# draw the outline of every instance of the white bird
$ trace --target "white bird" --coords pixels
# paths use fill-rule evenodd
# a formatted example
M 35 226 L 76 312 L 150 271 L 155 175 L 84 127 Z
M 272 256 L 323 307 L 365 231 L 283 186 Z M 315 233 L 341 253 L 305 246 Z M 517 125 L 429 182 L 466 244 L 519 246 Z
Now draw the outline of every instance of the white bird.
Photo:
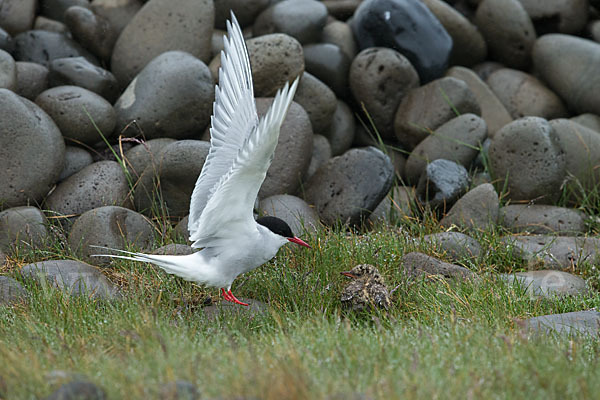
M 224 37 L 224 49 L 221 53 L 221 65 L 211 120 L 211 146 L 200 175 L 195 185 L 191 199 L 188 227 L 193 247 L 202 249 L 190 255 L 179 256 L 155 255 L 119 251 L 128 255 L 103 255 L 113 257 L 153 263 L 167 272 L 188 280 L 219 288 L 225 300 L 247 306 L 232 294 L 231 285 L 238 275 L 254 269 L 273 258 L 281 247 L 289 241 L 303 246 L 310 247 L 306 242 L 294 236 L 288 224 L 276 217 L 262 217 L 255 221 L 253 215 L 253 206 L 272 160 L 282 124 L 295 93 L 298 82 L 298 77 L 290 87 L 288 83 L 277 94 L 267 114 L 259 120 L 256 109 L 250 63 L 241 28 L 232 12 L 232 22 L 227 22 L 228 37 Z

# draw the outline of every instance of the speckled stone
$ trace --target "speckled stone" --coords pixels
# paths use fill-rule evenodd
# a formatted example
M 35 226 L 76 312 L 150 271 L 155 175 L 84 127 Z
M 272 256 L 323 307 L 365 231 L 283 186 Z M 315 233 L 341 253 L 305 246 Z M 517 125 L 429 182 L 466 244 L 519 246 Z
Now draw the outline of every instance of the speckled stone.
M 356 125 L 353 112 L 345 102 L 338 100 L 336 109 L 329 129 L 322 134 L 330 141 L 331 151 L 333 156 L 341 155 L 350 148 L 354 139 Z
M 423 241 L 432 245 L 452 262 L 463 262 L 466 260 L 477 260 L 485 253 L 477 240 L 463 233 L 457 232 L 440 232 L 434 234 L 424 235 Z
M 103 97 L 112 104 L 116 99 L 120 91 L 117 81 L 112 73 L 91 63 L 83 57 L 70 57 L 52 60 L 49 65 L 49 74 L 48 78 L 50 86 L 58 86 L 69 85 L 78 86 L 86 89 L 98 94 Z
M 514 204 L 502 207 L 499 212 L 500 220 L 501 224 L 509 231 L 515 233 L 526 232 L 540 234 L 571 235 L 578 235 L 586 232 L 585 219 L 585 215 L 578 210 L 561 207 L 547 205 L 527 204 Z
M 153 139 L 138 145 L 128 150 L 124 154 L 125 158 L 125 162 L 129 171 L 135 176 L 138 177 L 142 175 L 148 165 L 153 165 L 154 168 L 158 169 L 162 150 L 166 148 L 169 145 L 175 142 L 175 139 L 167 138 L 159 138 L 157 139 Z
M 121 0 L 117 1 L 111 0 L 93 0 L 91 3 L 91 8 L 95 14 L 108 20 L 113 29 L 119 34 L 143 6 L 142 0 Z
M 76 42 L 63 34 L 54 32 L 38 30 L 31 30 L 19 34 L 15 36 L 15 49 L 13 55 L 16 61 L 25 61 L 36 62 L 48 67 L 51 61 L 59 58 L 83 56 L 94 65 L 98 65 L 98 61 L 95 57 Z
M 426 279 L 436 275 L 446 278 L 467 279 L 476 276 L 473 272 L 466 268 L 454 264 L 448 263 L 438 259 L 419 252 L 411 252 L 403 256 L 399 267 L 402 274 L 403 274 L 412 279 Z
M 335 95 L 331 89 L 317 78 L 307 72 L 304 72 L 300 81 L 295 95 L 294 100 L 304 108 L 308 115 L 314 132 L 319 133 L 325 132 L 330 126 L 337 107 L 337 100 Z
M 329 43 L 318 43 L 304 46 L 304 53 L 306 68 L 307 71 L 314 75 L 330 87 L 342 100 L 349 96 L 348 73 L 351 63 L 351 61 L 341 49 L 337 45 Z
M 38 248 L 43 248 L 49 239 L 48 221 L 41 210 L 35 207 L 29 206 L 20 206 L 6 209 L 0 213 L 0 249 L 8 254 L 16 248 L 27 253 L 27 249 Z
M 253 36 L 257 37 L 263 35 L 275 33 L 283 33 L 291 36 L 297 39 L 300 43 L 305 44 L 315 42 L 319 40 L 327 19 L 327 10 L 322 2 L 313 0 L 286 0 L 274 3 L 259 14 L 254 22 L 253 29 Z
M 484 231 L 492 228 L 496 226 L 499 216 L 499 200 L 498 196 L 492 184 L 485 183 L 471 189 L 456 202 L 449 211 L 447 215 L 442 218 L 440 225 L 445 228 L 455 225 L 462 229 Z
M 118 32 L 111 26 L 109 21 L 103 17 L 95 14 L 93 11 L 85 7 L 77 6 L 72 6 L 67 9 L 64 15 L 66 24 L 75 39 L 83 46 L 88 49 L 99 58 L 106 61 L 110 60 L 111 53 L 118 36 Z
M 72 146 L 66 146 L 65 151 L 65 160 L 63 169 L 59 178 L 59 181 L 63 181 L 65 179 L 78 172 L 89 165 L 92 164 L 93 160 L 91 154 L 83 148 Z

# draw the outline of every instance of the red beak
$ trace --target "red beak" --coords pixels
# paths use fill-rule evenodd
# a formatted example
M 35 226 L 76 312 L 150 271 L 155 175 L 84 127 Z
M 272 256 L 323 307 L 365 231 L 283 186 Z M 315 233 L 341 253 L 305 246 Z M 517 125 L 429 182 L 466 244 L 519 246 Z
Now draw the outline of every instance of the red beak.
M 357 277 L 350 272 L 348 271 L 343 271 L 345 272 L 340 272 L 340 274 L 344 275 L 351 278 L 356 279 Z
M 295 243 L 299 245 L 304 246 L 310 248 L 312 247 L 309 245 L 301 239 L 297 237 L 293 237 L 291 238 L 287 238 L 288 241 Z

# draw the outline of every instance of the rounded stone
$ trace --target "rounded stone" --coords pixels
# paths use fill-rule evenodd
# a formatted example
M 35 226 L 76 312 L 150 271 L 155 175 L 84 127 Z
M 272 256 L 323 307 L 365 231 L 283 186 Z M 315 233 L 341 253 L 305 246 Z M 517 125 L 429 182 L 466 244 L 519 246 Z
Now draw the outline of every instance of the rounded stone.
M 585 113 L 574 117 L 570 118 L 571 121 L 581 125 L 589 129 L 600 133 L 600 116 L 595 114 L 589 113 Z
M 255 97 L 262 97 L 274 96 L 278 89 L 284 86 L 285 82 L 291 82 L 303 73 L 305 67 L 303 50 L 301 45 L 297 40 L 290 36 L 283 34 L 277 33 L 263 36 L 251 39 L 246 42 L 252 69 Z
M 27 292 L 20 283 L 16 280 L 7 276 L 0 276 L 0 306 L 16 303 L 23 300 L 27 297 Z
M 468 167 L 478 154 L 479 150 L 487 135 L 487 128 L 484 120 L 473 114 L 464 114 L 447 122 L 441 126 L 417 145 L 408 158 L 405 167 L 405 176 L 408 182 L 416 185 L 424 169 L 429 162 L 438 159 L 444 159 L 454 161 L 466 167 Z
M 89 165 L 60 183 L 46 200 L 46 208 L 60 215 L 70 215 L 79 214 L 95 208 L 107 205 L 130 205 L 129 196 L 130 188 L 129 183 L 121 165 L 114 161 L 101 161 Z
M 2 172 L 0 180 L 0 203 L 4 207 L 11 207 L 33 203 L 39 203 L 58 179 L 63 167 L 65 148 L 64 141 L 58 128 L 49 116 L 33 102 L 21 97 L 6 89 L 0 89 L 0 151 L 0 168 Z
M 308 203 L 314 205 L 322 221 L 328 225 L 333 225 L 337 223 L 345 223 L 356 224 L 369 215 L 389 192 L 394 178 L 394 168 L 388 156 L 376 148 L 372 147 L 352 149 L 341 155 L 331 159 L 312 176 L 305 186 L 305 198 Z
M 394 223 L 403 221 L 407 218 L 409 219 L 413 217 L 413 209 L 415 209 L 416 201 L 416 195 L 413 187 L 401 186 L 395 186 L 389 192 L 369 216 L 369 221 L 372 223 L 384 222 L 385 223 Z
M 188 255 L 194 253 L 194 248 L 188 245 L 172 243 L 167 245 L 160 247 L 152 252 L 152 254 L 161 255 Z
M 333 20 L 324 27 L 321 37 L 321 43 L 330 43 L 338 46 L 343 53 L 351 60 L 355 57 L 358 51 L 351 27 L 346 23 L 341 21 Z
M 158 168 L 162 150 L 176 141 L 174 139 L 166 138 L 159 138 L 157 139 L 153 139 L 142 143 L 128 150 L 124 154 L 124 161 L 128 169 L 133 175 L 138 177 L 142 175 L 142 174 L 149 165 L 153 165 L 154 168 Z
M 68 7 L 64 15 L 66 25 L 73 36 L 81 45 L 88 49 L 99 58 L 106 61 L 110 60 L 111 53 L 118 36 L 118 32 L 112 28 L 109 21 L 102 17 L 97 15 L 91 10 L 87 8 L 79 6 Z
M 112 73 L 91 63 L 83 57 L 70 57 L 68 58 L 61 58 L 51 61 L 49 65 L 49 74 L 48 78 L 50 86 L 60 86 L 69 85 L 78 86 L 98 94 L 106 99 L 112 104 L 116 99 L 120 91 L 116 79 Z
M 40 10 L 42 15 L 50 19 L 55 20 L 60 22 L 64 22 L 65 18 L 65 13 L 68 8 L 72 6 L 77 6 L 89 8 L 90 4 L 90 0 L 40 0 Z
M 108 20 L 115 32 L 120 33 L 142 7 L 143 3 L 142 0 L 121 0 L 117 1 L 113 0 L 92 0 L 91 8 L 95 14 Z
M 482 34 L 471 22 L 456 9 L 449 4 L 441 0 L 422 0 L 433 14 L 440 22 L 452 39 L 453 45 L 450 57 L 450 65 L 458 65 L 471 66 L 483 61 L 487 54 L 487 46 Z
M 16 63 L 12 56 L 7 52 L 0 49 L 0 88 L 8 89 L 12 91 L 16 91 L 17 87 L 17 68 Z
M 83 56 L 91 63 L 98 66 L 98 62 L 95 57 L 76 42 L 63 34 L 54 32 L 38 30 L 31 30 L 19 34 L 15 36 L 15 49 L 13 55 L 16 61 L 27 61 L 39 63 L 47 67 L 51 61 L 59 58 Z
M 267 172 L 265 180 L 262 185 L 258 195 L 259 199 L 279 194 L 292 194 L 296 192 L 308 171 L 312 155 L 313 145 L 313 134 L 310 120 L 307 113 L 299 104 L 292 102 L 280 130 L 279 140 L 277 145 L 272 163 Z M 272 104 L 273 98 L 257 98 L 256 103 L 258 116 L 263 116 Z
M 135 199 L 136 209 L 149 215 L 155 210 L 157 206 L 166 208 L 169 216 L 175 218 L 184 216 L 189 213 L 190 199 L 197 180 L 209 151 L 210 146 L 209 142 L 196 140 L 182 140 L 168 144 L 159 150 L 159 158 L 156 164 L 149 163 L 141 175 L 135 190 Z M 156 192 L 156 188 L 160 188 L 160 192 Z M 160 199 L 163 203 L 159 204 Z
M 577 210 L 561 207 L 547 205 L 529 204 L 516 204 L 512 205 L 507 205 L 501 208 L 499 213 L 502 226 L 506 228 L 509 232 L 516 233 L 526 232 L 538 234 L 571 235 L 579 235 L 585 233 L 586 229 L 585 222 L 585 215 Z
M 465 262 L 465 260 L 478 260 L 484 253 L 479 243 L 473 238 L 465 234 L 458 232 L 441 232 L 423 236 L 423 241 L 434 246 L 434 248 L 438 249 L 443 253 L 445 257 L 449 258 L 451 262 Z
M 142 249 L 148 248 L 153 242 L 153 225 L 146 217 L 129 209 L 116 206 L 106 206 L 90 210 L 82 214 L 74 223 L 69 233 L 68 242 L 71 249 L 81 256 L 83 260 L 100 264 L 107 264 L 112 260 L 108 257 L 90 257 L 94 254 L 120 254 L 109 250 L 93 248 L 89 246 L 99 246 L 117 249 L 126 249 L 129 244 Z
M 77 86 L 58 86 L 42 92 L 35 100 L 36 104 L 49 114 L 57 125 L 65 138 L 73 139 L 76 143 L 93 144 L 101 141 L 112 134 L 116 120 L 115 112 L 111 104 L 102 97 L 95 93 Z
M 337 107 L 337 100 L 335 94 L 325 84 L 315 77 L 307 72 L 304 72 L 300 81 L 295 95 L 294 100 L 304 108 L 308 115 L 314 132 L 319 133 L 325 132 L 330 126 Z
M 588 112 L 600 114 L 600 77 L 595 68 L 589 68 L 600 64 L 600 44 L 592 41 L 568 35 L 558 34 L 549 34 L 541 37 L 536 41 L 533 50 L 533 62 L 536 70 L 544 81 L 566 102 L 569 108 L 579 113 Z
M 546 0 L 542 2 L 535 0 L 519 0 L 523 7 L 530 17 L 539 35 L 556 32 L 575 35 L 580 33 L 588 20 L 590 6 L 589 5 L 589 0 Z
M 469 178 L 467 170 L 461 165 L 449 160 L 441 159 L 437 159 L 427 165 L 422 174 L 417 185 L 417 197 L 419 202 L 427 204 L 433 208 L 441 208 L 443 212 L 450 207 L 467 189 L 469 184 Z
M 10 34 L 13 35 L 23 32 L 32 28 L 34 19 L 36 14 L 38 0 L 4 0 L 0 9 L 0 26 Z
M 295 38 L 302 44 L 316 42 L 319 40 L 327 19 L 327 9 L 323 3 L 313 0 L 286 0 L 275 3 L 260 13 L 254 22 L 253 29 L 253 35 L 258 36 L 275 33 L 283 33 L 291 36 Z
M 207 0 L 149 0 L 135 15 L 122 31 L 114 46 L 111 61 L 112 72 L 122 85 L 126 85 L 152 60 L 163 53 L 174 50 L 187 52 L 205 62 L 209 62 L 211 53 L 211 35 L 214 23 L 214 8 L 213 1 Z
M 14 42 L 12 36 L 7 32 L 0 26 L 0 49 L 4 50 L 10 53 L 14 52 Z
M 315 209 L 311 207 L 303 200 L 295 196 L 289 195 L 274 195 L 261 200 L 259 204 L 259 211 L 260 215 L 266 215 L 278 217 L 285 221 L 290 227 L 295 235 L 298 236 L 308 232 L 316 232 L 320 226 L 319 217 Z
M 215 0 L 215 27 L 221 29 L 226 29 L 226 21 L 231 19 L 231 13 L 233 11 L 241 27 L 245 27 L 253 23 L 257 15 L 271 4 L 270 0 Z
M 71 146 L 66 146 L 65 157 L 65 161 L 63 169 L 59 178 L 59 182 L 78 172 L 93 162 L 91 154 L 83 148 Z
M 527 117 L 512 122 L 497 132 L 491 142 L 488 154 L 493 179 L 498 182 L 499 187 L 506 187 L 508 198 L 514 201 L 519 200 L 532 201 L 545 204 L 552 203 L 560 197 L 562 183 L 565 176 L 565 155 L 558 142 L 558 138 L 553 128 L 546 120 L 536 117 Z
M 454 225 L 462 229 L 484 231 L 495 228 L 498 220 L 499 212 L 499 200 L 498 196 L 492 184 L 485 183 L 475 187 L 469 191 L 458 200 L 440 222 L 440 226 L 444 228 L 448 228 Z
M 526 116 L 535 116 L 547 119 L 566 117 L 568 113 L 565 106 L 560 98 L 535 77 L 524 72 L 512 69 L 503 68 L 494 72 L 488 77 L 487 82 L 489 86 L 506 108 L 510 114 L 512 118 L 517 119 Z
M 327 131 L 322 133 L 330 143 L 332 155 L 334 156 L 341 155 L 350 148 L 354 140 L 356 126 L 353 112 L 345 102 L 338 100 L 336 109 L 332 119 L 332 123 Z
M 341 49 L 337 45 L 329 43 L 319 43 L 304 46 L 304 54 L 306 70 L 328 85 L 336 94 L 339 98 L 346 98 L 349 96 L 348 73 L 351 65 L 351 61 Z
M 521 289 L 525 289 L 527 294 L 537 297 L 541 296 L 546 297 L 573 295 L 580 295 L 588 292 L 588 288 L 584 279 L 580 277 L 567 272 L 552 270 L 539 270 L 535 271 L 518 272 L 514 276 L 508 275 L 503 275 L 508 282 L 513 284 L 517 282 Z M 560 324 L 564 326 L 562 320 Z
M 402 99 L 410 90 L 419 86 L 419 77 L 416 71 L 410 63 L 408 59 L 393 49 L 376 47 L 363 50 L 353 60 L 350 68 L 349 77 L 350 88 L 357 103 L 363 105 L 376 127 L 379 133 L 383 139 L 390 139 L 394 137 L 394 116 Z
M 9 253 L 17 249 L 25 253 L 34 248 L 43 248 L 47 243 L 49 239 L 48 222 L 42 211 L 36 207 L 28 206 L 20 206 L 6 209 L 0 213 L 0 250 L 4 252 Z
M 115 131 L 126 136 L 136 136 L 142 131 L 146 139 L 168 137 L 179 139 L 199 135 L 209 123 L 214 99 L 214 86 L 209 69 L 203 62 L 188 53 L 177 51 L 170 51 L 162 54 L 148 63 L 117 100 L 114 106 L 117 116 Z M 135 124 L 130 123 L 135 120 Z
M 411 90 L 402 100 L 396 112 L 394 122 L 394 129 L 396 136 L 405 149 L 411 150 L 433 131 L 449 120 L 459 115 L 470 113 L 477 115 L 481 115 L 481 110 L 474 95 L 464 81 L 454 78 L 447 77 L 436 80 L 418 88 Z
M 62 22 L 42 16 L 41 15 L 36 17 L 33 28 L 35 30 L 48 31 L 58 33 L 69 36 L 70 34 L 66 25 Z
M 37 63 L 29 62 L 16 62 L 17 78 L 17 82 L 16 93 L 30 100 L 34 100 L 39 94 L 48 88 L 48 76 L 49 72 L 47 68 Z
M 467 279 L 475 276 L 475 273 L 464 267 L 446 262 L 419 252 L 411 252 L 403 256 L 399 268 L 401 273 L 405 275 L 410 279 L 429 278 L 433 275 L 439 275 L 445 278 Z
M 306 175 L 306 179 L 308 179 L 325 163 L 332 157 L 331 151 L 331 147 L 327 138 L 321 135 L 315 134 L 313 137 L 313 149 L 311 161 Z
M 509 67 L 522 69 L 528 66 L 530 62 L 532 48 L 536 38 L 536 33 L 530 18 L 519 0 L 483 0 L 477 9 L 474 21 L 486 40 L 491 57 Z

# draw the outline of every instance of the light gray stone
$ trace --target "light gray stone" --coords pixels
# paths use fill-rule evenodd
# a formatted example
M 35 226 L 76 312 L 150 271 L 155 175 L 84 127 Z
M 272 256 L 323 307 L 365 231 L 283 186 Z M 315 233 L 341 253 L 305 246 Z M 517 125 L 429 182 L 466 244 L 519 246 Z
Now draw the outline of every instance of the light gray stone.
M 333 157 L 334 156 L 341 155 L 350 148 L 354 139 L 356 126 L 353 112 L 344 101 L 338 100 L 336 109 L 330 126 L 327 131 L 322 133 L 329 141 Z
M 298 86 L 296 93 L 294 97 L 294 101 L 301 105 L 307 113 L 310 119 L 314 133 L 322 134 L 327 131 L 331 124 L 333 117 L 338 105 L 335 94 L 325 84 L 315 77 L 307 72 L 304 72 Z
M 499 211 L 499 219 L 502 225 L 511 232 L 515 233 L 526 232 L 540 234 L 569 235 L 578 235 L 586 232 L 585 219 L 585 215 L 578 210 L 548 205 L 524 204 L 515 204 L 502 207 Z
M 499 212 L 499 198 L 492 184 L 487 183 L 477 186 L 472 189 L 459 199 L 452 207 L 446 216 L 444 216 L 440 222 L 441 227 L 448 227 L 455 225 L 463 229 L 480 230 L 484 231 L 495 227 L 498 220 Z
M 48 221 L 40 209 L 30 206 L 21 206 L 19 207 L 10 208 L 0 212 L 0 250 L 9 253 L 16 249 L 26 252 L 28 248 L 43 248 L 49 240 Z
M 48 88 L 48 76 L 49 72 L 47 68 L 40 64 L 31 62 L 25 62 L 21 61 L 16 63 L 17 75 L 17 84 L 15 92 L 21 96 L 33 101 L 39 94 Z
M 12 278 L 7 276 L 0 276 L 0 306 L 9 305 L 22 301 L 27 297 L 27 292 L 19 282 Z
M 442 208 L 446 209 L 452 205 L 468 188 L 469 184 L 469 177 L 466 169 L 462 166 L 452 161 L 441 159 L 437 159 L 428 164 L 424 170 L 419 180 L 416 191 L 419 202 L 426 203 L 434 208 Z
M 536 297 L 547 297 L 584 294 L 588 291 L 585 281 L 581 278 L 572 274 L 566 272 L 553 270 L 540 270 L 536 271 L 519 272 L 512 275 L 503 273 L 502 277 L 510 284 L 518 285 L 527 294 Z
M 432 245 L 436 250 L 441 251 L 451 262 L 463 262 L 466 260 L 479 260 L 484 253 L 479 243 L 471 237 L 465 234 L 458 232 L 441 232 L 423 236 L 423 241 Z
M 315 209 L 311 207 L 303 200 L 295 196 L 287 195 L 274 195 L 261 200 L 259 204 L 259 214 L 264 215 L 275 216 L 285 221 L 290 227 L 295 235 L 301 235 L 307 232 L 316 232 L 320 226 L 319 217 Z
M 411 252 L 403 256 L 399 267 L 401 273 L 411 279 L 427 279 L 433 276 L 440 276 L 444 278 L 469 279 L 475 276 L 475 273 L 466 268 L 454 264 L 448 263 L 438 259 L 419 252 Z
M 591 336 L 595 337 L 599 335 L 600 331 L 600 312 L 593 310 L 589 310 L 558 314 L 553 314 L 530 318 L 524 321 L 524 328 L 537 334 L 547 334 L 572 335 Z
M 78 172 L 89 165 L 93 162 L 91 154 L 83 148 L 71 146 L 66 146 L 65 155 L 65 161 L 63 169 L 59 178 L 59 182 L 65 179 Z

